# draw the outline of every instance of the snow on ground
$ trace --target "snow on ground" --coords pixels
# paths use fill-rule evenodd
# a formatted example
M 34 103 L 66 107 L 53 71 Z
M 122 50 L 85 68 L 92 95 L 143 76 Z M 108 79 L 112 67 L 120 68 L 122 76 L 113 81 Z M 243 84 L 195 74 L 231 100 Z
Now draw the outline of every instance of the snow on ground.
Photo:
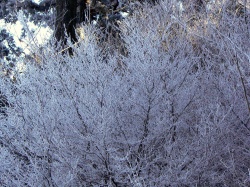
M 37 4 L 41 2 L 43 0 L 33 0 L 33 2 L 37 3 Z

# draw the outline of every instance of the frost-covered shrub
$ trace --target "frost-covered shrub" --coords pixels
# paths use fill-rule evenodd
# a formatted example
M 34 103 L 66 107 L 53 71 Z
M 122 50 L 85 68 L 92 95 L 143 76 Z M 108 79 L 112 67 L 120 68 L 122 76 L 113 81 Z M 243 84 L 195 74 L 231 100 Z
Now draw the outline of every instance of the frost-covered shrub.
M 108 48 L 105 52 L 96 40 L 95 29 L 86 27 L 86 38 L 76 46 L 71 46 L 74 52 L 73 56 L 59 53 L 49 45 L 38 63 L 27 63 L 27 71 L 18 77 L 14 87 L 2 81 L 0 86 L 6 88 L 4 93 L 12 105 L 6 111 L 9 117 L 0 120 L 1 171 L 0 182 L 2 186 L 160 186 L 247 186 L 249 182 L 250 155 L 249 144 L 250 122 L 248 105 L 249 99 L 249 43 L 246 39 L 247 34 L 241 18 L 235 18 L 235 22 L 228 23 L 231 29 L 223 31 L 224 22 L 216 23 L 212 22 L 201 27 L 205 21 L 196 22 L 196 25 L 190 26 L 186 19 L 175 14 L 170 3 L 164 1 L 153 7 L 146 5 L 131 17 L 120 23 L 121 37 L 125 44 L 127 52 L 125 56 L 120 55 L 113 50 L 110 54 Z

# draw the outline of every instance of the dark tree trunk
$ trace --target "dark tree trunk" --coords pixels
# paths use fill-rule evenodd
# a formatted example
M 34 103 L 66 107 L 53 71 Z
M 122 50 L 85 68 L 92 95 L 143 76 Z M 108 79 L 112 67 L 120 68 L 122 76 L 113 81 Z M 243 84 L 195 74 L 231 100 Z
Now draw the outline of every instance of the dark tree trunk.
M 77 0 L 56 0 L 56 17 L 55 32 L 55 36 L 57 40 L 63 42 L 65 45 L 66 43 L 65 37 L 66 39 L 65 33 L 65 29 L 67 34 L 70 37 L 72 42 L 75 42 L 76 40 L 75 27 L 76 27 L 77 19 Z
M 66 3 L 67 3 L 66 6 L 66 12 L 64 21 L 66 26 L 67 33 L 71 38 L 72 42 L 75 42 L 76 40 L 76 36 L 75 31 L 77 20 L 77 0 L 67 0 Z
M 79 18 L 78 22 L 81 23 L 85 21 L 86 21 L 85 12 L 87 9 L 87 2 L 86 1 L 88 0 L 79 0 L 79 14 L 78 18 Z
M 61 0 L 56 0 L 56 14 L 55 31 L 55 36 L 57 40 L 58 41 L 60 41 L 63 37 L 64 39 L 64 26 L 63 21 L 65 14 L 65 5 L 64 7 L 65 2 Z

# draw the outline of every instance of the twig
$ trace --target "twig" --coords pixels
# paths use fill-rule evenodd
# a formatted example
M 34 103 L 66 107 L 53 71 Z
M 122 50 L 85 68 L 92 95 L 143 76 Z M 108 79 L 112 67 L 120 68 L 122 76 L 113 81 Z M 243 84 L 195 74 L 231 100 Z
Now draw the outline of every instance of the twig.
M 237 56 L 236 59 L 236 66 L 238 71 L 240 75 L 240 79 L 243 87 L 244 92 L 244 96 L 246 101 L 249 113 L 250 115 L 250 103 L 248 99 L 247 94 L 246 87 L 244 82 L 243 75 L 240 69 L 239 63 L 237 59 Z

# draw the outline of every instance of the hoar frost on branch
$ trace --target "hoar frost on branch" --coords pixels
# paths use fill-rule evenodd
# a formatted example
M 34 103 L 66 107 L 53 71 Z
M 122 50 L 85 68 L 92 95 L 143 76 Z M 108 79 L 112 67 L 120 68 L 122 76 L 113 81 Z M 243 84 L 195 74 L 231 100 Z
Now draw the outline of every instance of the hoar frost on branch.
M 121 39 L 125 42 L 126 55 L 120 55 L 118 51 L 106 52 L 97 40 L 98 32 L 93 28 L 86 29 L 85 34 L 89 37 L 77 45 L 71 45 L 75 55 L 59 54 L 49 45 L 40 63 L 28 63 L 26 72 L 19 76 L 15 84 L 9 84 L 1 79 L 1 86 L 6 88 L 2 92 L 7 98 L 10 106 L 5 109 L 6 116 L 0 119 L 0 146 L 1 152 L 0 185 L 5 186 L 146 186 L 249 186 L 250 152 L 249 148 L 250 140 L 250 113 L 246 105 L 249 100 L 249 43 L 247 25 L 242 17 L 233 17 L 225 12 L 221 14 L 220 21 L 205 16 L 190 23 L 188 15 L 170 17 L 173 12 L 169 3 L 163 1 L 153 7 L 144 6 L 131 17 L 119 23 Z

